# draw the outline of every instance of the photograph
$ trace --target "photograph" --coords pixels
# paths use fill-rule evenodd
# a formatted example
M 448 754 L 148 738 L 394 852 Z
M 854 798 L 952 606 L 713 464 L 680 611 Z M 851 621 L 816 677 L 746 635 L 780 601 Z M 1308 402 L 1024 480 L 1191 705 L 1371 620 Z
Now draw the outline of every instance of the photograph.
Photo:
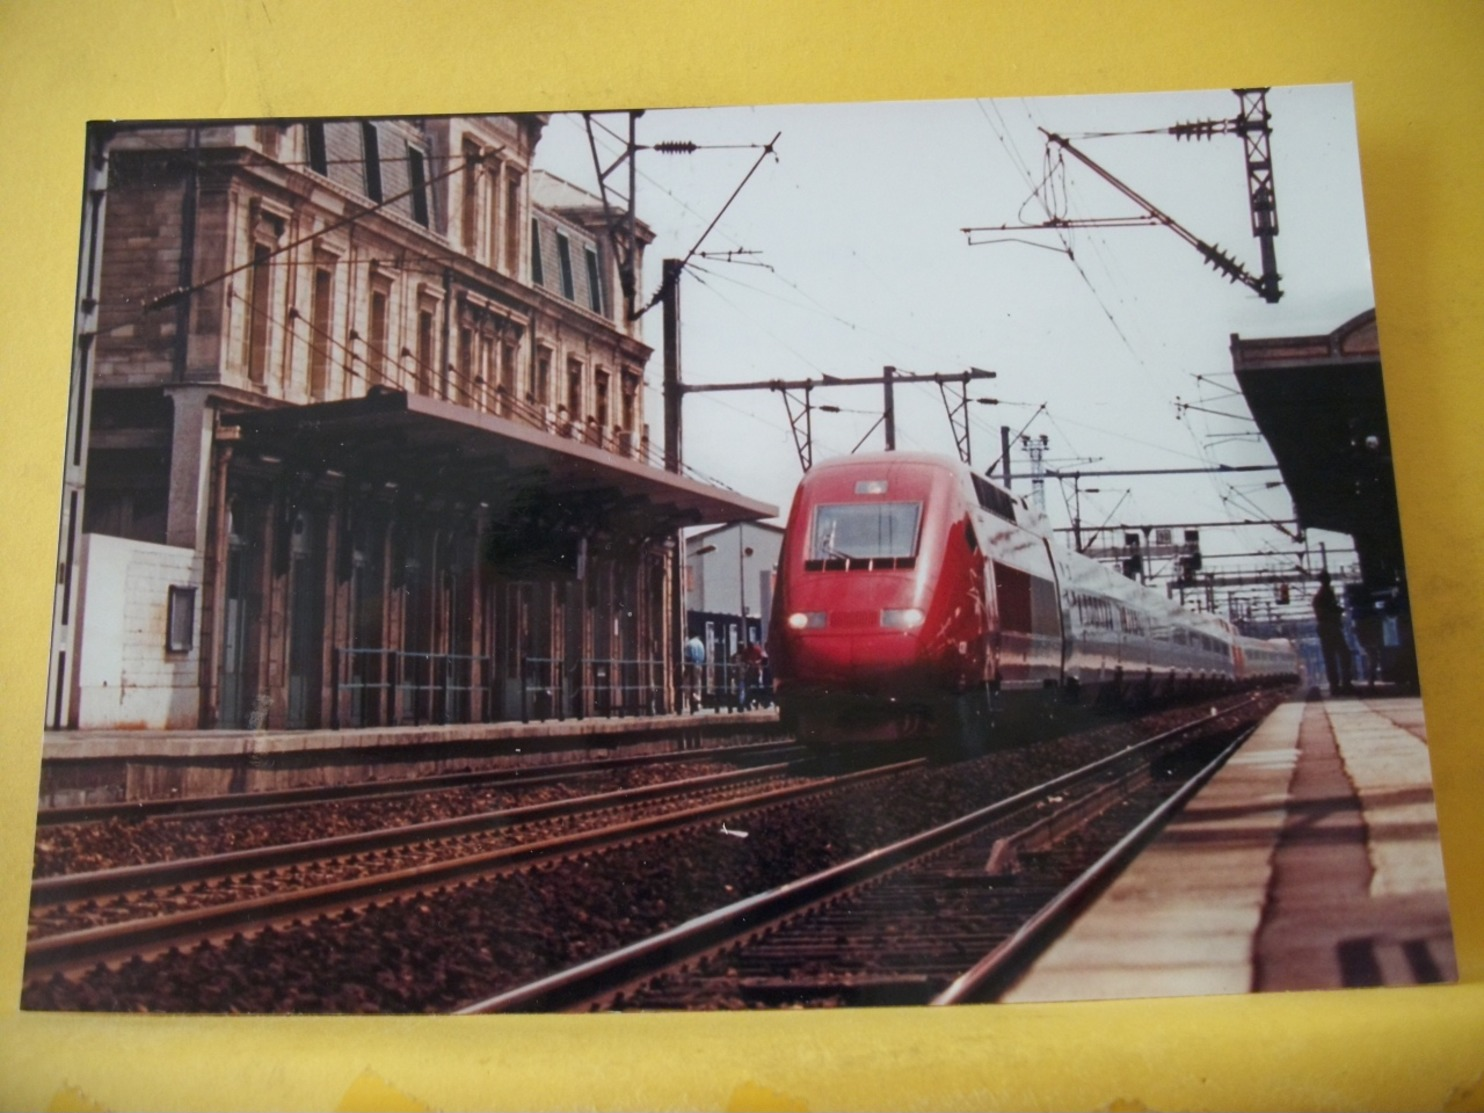
M 267 1015 L 707 1012 L 1111 1000 L 1433 985 L 1458 981 L 1384 385 L 1387 319 L 1373 290 L 1353 87 L 1339 83 L 1072 96 L 437 115 L 93 120 L 77 138 L 77 281 L 52 613 L 20 1009 L 27 1012 Z

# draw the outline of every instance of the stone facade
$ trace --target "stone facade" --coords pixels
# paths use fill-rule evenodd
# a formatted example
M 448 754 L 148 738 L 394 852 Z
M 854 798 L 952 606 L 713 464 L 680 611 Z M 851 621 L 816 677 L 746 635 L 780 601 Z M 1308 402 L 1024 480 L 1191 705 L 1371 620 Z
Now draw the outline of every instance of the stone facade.
M 95 128 L 74 401 L 48 724 L 54 727 L 315 728 L 663 710 L 669 703 L 676 525 L 633 493 L 633 465 L 651 465 L 642 386 L 650 350 L 624 312 L 598 200 L 531 169 L 544 116 Z M 414 452 L 376 420 L 319 438 L 317 419 L 397 396 L 427 399 L 450 407 L 420 421 L 439 430 Z M 544 461 L 596 448 L 582 459 L 585 502 L 544 478 L 551 468 L 501 468 L 501 438 L 516 427 L 539 431 Z M 195 592 L 190 650 L 167 650 L 158 635 L 172 601 Z M 303 408 L 303 435 L 256 437 L 248 416 Z M 601 498 L 608 459 L 623 464 L 627 494 Z M 536 537 L 559 561 L 523 560 L 518 549 Z M 121 632 L 110 608 L 126 604 Z

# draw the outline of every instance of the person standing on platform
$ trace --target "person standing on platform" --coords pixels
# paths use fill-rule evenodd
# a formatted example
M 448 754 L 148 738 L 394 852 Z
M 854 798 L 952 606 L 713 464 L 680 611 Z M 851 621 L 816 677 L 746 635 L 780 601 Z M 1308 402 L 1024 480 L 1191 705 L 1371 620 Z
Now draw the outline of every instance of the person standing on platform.
M 764 650 L 760 643 L 750 642 L 739 653 L 740 675 L 739 710 L 744 710 L 760 704 L 763 687 Z
M 1349 668 L 1349 650 L 1344 633 L 1344 611 L 1334 591 L 1329 573 L 1325 570 L 1319 577 L 1320 587 L 1312 600 L 1331 696 L 1351 692 Z
M 706 650 L 703 642 L 698 636 L 692 635 L 684 644 L 682 651 L 684 670 L 684 690 L 683 699 L 694 710 L 699 710 L 701 706 L 701 677 L 706 658 Z

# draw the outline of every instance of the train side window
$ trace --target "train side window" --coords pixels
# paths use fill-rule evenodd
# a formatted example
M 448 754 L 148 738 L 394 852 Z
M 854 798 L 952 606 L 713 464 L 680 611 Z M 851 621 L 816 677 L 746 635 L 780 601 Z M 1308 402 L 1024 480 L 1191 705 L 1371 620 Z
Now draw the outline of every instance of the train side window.
M 966 521 L 964 529 L 965 540 L 971 553 L 979 551 L 980 547 L 975 529 L 972 521 Z
M 1024 572 L 996 561 L 992 563 L 1001 628 L 1008 632 L 1032 633 L 1031 577 Z
M 1060 636 L 1062 632 L 1061 627 L 1061 617 L 1056 588 L 1052 581 L 1036 576 L 1030 576 L 1032 633 L 1050 636 Z

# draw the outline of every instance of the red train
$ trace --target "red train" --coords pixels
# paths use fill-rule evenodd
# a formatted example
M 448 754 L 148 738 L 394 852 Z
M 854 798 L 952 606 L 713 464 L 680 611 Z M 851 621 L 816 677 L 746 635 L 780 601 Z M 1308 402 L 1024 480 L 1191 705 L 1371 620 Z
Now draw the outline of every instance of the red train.
M 1297 679 L 1297 658 L 1292 644 L 1245 638 L 1220 617 L 1195 613 L 1055 541 L 1044 515 L 956 460 L 921 454 L 892 453 L 839 459 L 818 465 L 806 475 L 795 496 L 782 548 L 769 642 L 776 697 L 785 720 L 805 738 L 878 739 L 937 734 L 972 744 L 986 738 L 991 726 L 1067 706 L 1115 708 Z

